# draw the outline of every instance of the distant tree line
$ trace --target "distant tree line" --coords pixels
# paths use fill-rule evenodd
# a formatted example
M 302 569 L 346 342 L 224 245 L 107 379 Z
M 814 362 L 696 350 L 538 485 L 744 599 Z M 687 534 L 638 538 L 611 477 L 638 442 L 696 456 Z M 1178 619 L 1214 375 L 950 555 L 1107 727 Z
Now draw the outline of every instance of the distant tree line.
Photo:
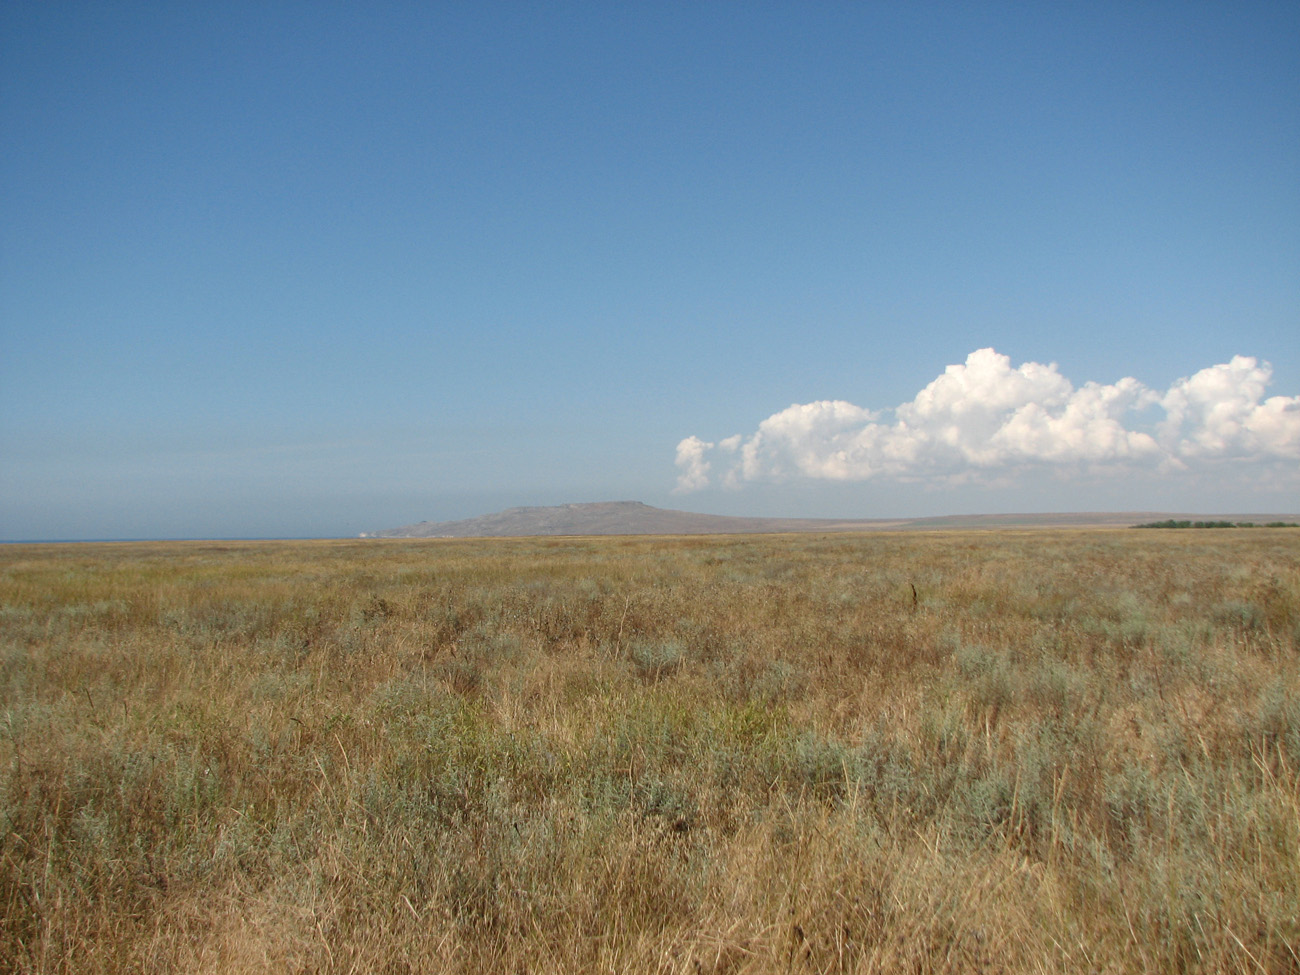
M 1248 521 L 1235 522 L 1227 521 L 1199 521 L 1169 519 L 1162 521 L 1140 524 L 1132 527 L 1139 528 L 1182 529 L 1230 528 L 1251 528 L 1262 527 L 1267 528 L 1300 527 L 1300 523 L 1276 521 L 1261 524 Z

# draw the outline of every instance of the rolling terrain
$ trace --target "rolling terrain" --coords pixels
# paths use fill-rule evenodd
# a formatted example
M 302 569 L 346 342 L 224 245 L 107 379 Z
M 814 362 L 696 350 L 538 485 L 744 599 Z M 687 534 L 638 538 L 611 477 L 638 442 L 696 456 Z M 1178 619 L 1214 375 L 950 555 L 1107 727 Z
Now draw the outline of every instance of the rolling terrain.
M 362 538 L 443 538 L 620 535 L 774 534 L 779 533 L 1078 527 L 1123 527 L 1171 518 L 1210 518 L 1236 521 L 1253 519 L 1258 521 L 1297 520 L 1298 515 L 1194 515 L 1145 512 L 1044 513 L 961 515 L 915 518 L 873 519 L 787 518 L 722 516 L 659 508 L 634 501 L 623 501 L 520 507 L 469 519 L 439 522 L 425 521 L 397 528 L 362 533 Z

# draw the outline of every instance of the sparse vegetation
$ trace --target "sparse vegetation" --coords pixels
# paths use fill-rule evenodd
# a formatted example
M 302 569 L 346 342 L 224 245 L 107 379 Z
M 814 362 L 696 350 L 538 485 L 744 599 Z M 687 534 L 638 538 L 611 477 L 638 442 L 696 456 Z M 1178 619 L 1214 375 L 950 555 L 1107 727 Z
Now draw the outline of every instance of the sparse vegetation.
M 1258 527 L 1273 528 L 1289 528 L 1300 527 L 1298 523 L 1278 521 L 1272 521 L 1265 523 L 1258 523 L 1249 521 L 1205 520 L 1185 520 L 1167 519 L 1160 521 L 1145 523 L 1133 527 L 1137 528 L 1177 529 L 1240 528 L 1254 528 Z
M 1290 531 L 1236 533 L 1088 531 L 737 537 L 0 546 L 0 970 L 20 972 L 541 972 L 1300 972 L 1300 540 Z

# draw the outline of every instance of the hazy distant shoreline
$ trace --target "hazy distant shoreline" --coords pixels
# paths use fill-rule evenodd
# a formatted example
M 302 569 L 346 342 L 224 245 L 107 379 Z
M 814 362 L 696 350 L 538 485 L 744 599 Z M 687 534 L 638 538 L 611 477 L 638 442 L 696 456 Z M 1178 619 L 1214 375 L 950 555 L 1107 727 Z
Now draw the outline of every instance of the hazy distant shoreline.
M 1139 511 L 981 514 L 869 519 L 726 516 L 658 508 L 632 500 L 512 508 L 473 518 L 439 522 L 426 521 L 395 528 L 351 534 L 311 536 L 223 536 L 0 539 L 0 545 L 115 544 L 174 542 L 212 543 L 443 538 L 476 538 L 644 535 L 777 534 L 808 533 L 1135 527 L 1158 521 L 1298 522 L 1300 513 L 1202 513 Z
M 643 535 L 746 534 L 1026 528 L 1125 527 L 1168 519 L 1243 521 L 1293 521 L 1297 514 L 1194 514 L 1155 512 L 1098 512 L 955 515 L 908 518 L 857 519 L 720 516 L 658 508 L 632 501 L 513 508 L 480 517 L 442 522 L 422 522 L 397 528 L 361 533 L 360 538 L 445 538 L 592 535 Z

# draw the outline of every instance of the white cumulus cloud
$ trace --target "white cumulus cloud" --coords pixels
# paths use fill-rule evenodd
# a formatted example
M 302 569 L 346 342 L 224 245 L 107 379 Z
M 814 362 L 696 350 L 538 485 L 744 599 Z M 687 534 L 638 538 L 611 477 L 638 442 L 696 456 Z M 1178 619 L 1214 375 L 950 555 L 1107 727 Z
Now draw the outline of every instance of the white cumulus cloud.
M 855 481 L 886 477 L 900 480 L 993 478 L 1034 466 L 1102 471 L 1139 467 L 1174 470 L 1226 460 L 1289 462 L 1300 459 L 1300 396 L 1263 398 L 1272 373 L 1270 365 L 1242 355 L 1201 371 L 1160 393 L 1129 377 L 1108 385 L 1090 381 L 1077 388 L 1052 364 L 1027 362 L 1014 369 L 1008 357 L 988 347 L 971 353 L 963 364 L 950 365 L 910 401 L 887 411 L 874 411 L 837 399 L 794 405 L 763 420 L 752 434 L 735 434 L 712 444 L 691 435 L 677 445 L 678 492 L 696 491 L 716 482 L 733 487 L 749 481 L 797 478 Z
M 679 470 L 677 491 L 693 491 L 708 486 L 710 465 L 705 456 L 715 445 L 692 436 L 684 439 L 678 444 L 676 454 L 676 463 Z
M 1160 435 L 1167 449 L 1180 459 L 1227 457 L 1250 459 L 1271 456 L 1300 460 L 1300 397 L 1277 396 L 1264 400 L 1263 394 L 1271 378 L 1271 369 L 1267 363 L 1260 364 L 1252 357 L 1235 356 L 1229 363 L 1212 366 L 1174 384 L 1161 399 L 1167 418 L 1160 426 Z

